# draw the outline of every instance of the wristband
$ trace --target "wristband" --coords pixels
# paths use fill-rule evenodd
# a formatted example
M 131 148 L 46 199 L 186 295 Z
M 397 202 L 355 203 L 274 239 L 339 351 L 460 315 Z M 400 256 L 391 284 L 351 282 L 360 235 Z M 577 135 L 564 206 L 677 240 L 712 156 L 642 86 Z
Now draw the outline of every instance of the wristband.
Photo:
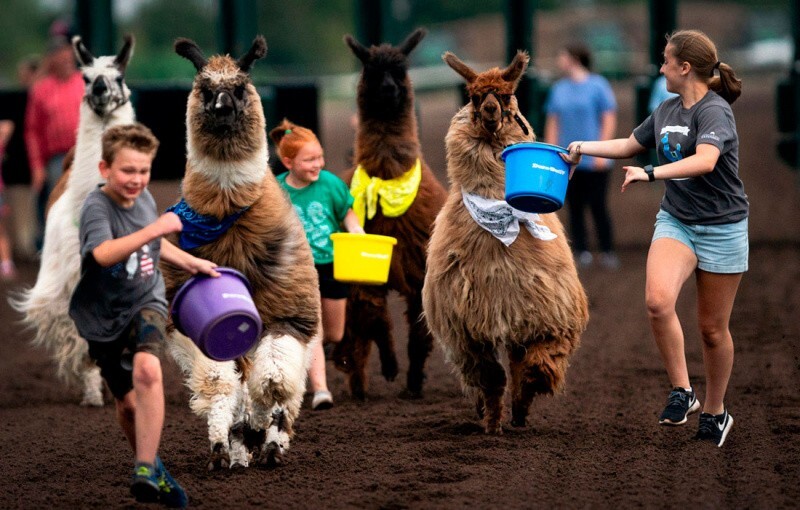
M 576 146 L 576 152 L 578 155 L 582 155 L 581 149 L 582 145 L 583 142 L 579 142 Z
M 649 164 L 645 166 L 644 165 L 644 170 L 648 177 L 648 181 L 651 182 L 655 181 L 654 170 L 653 166 Z

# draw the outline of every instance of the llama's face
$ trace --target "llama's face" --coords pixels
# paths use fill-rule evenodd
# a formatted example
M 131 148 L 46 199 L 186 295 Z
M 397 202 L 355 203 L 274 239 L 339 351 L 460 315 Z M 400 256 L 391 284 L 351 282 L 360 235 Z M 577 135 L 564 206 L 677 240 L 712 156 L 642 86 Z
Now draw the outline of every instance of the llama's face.
M 190 109 L 193 119 L 202 131 L 220 136 L 229 136 L 244 132 L 250 128 L 253 111 L 252 105 L 258 100 L 258 109 L 261 107 L 257 92 L 247 73 L 241 72 L 235 62 L 228 56 L 212 57 L 200 73 L 196 76 L 190 100 Z
M 491 138 L 497 135 L 509 121 L 518 116 L 518 109 L 514 93 L 524 72 L 527 67 L 528 57 L 524 52 L 518 52 L 511 64 L 505 69 L 494 68 L 479 74 L 467 66 L 452 53 L 448 52 L 442 57 L 446 63 L 466 80 L 466 88 L 473 114 L 473 120 L 484 136 Z
M 367 102 L 371 111 L 396 112 L 403 109 L 407 100 L 411 84 L 407 74 L 408 66 L 407 58 L 392 47 L 385 46 L 376 49 L 371 59 L 364 64 L 359 87 L 360 97 Z
M 133 36 L 126 36 L 126 41 L 119 55 L 94 57 L 82 43 L 80 37 L 76 36 L 73 40 L 73 48 L 76 56 L 81 65 L 81 70 L 85 84 L 84 100 L 99 117 L 104 118 L 119 107 L 130 100 L 130 91 L 123 80 L 126 67 L 133 50 Z
M 413 97 L 410 81 L 408 75 L 409 55 L 426 33 L 423 29 L 419 29 L 414 32 L 402 43 L 396 47 L 386 44 L 366 48 L 349 35 L 345 37 L 345 41 L 357 57 L 361 60 L 363 67 L 358 88 L 358 99 L 362 109 L 362 114 L 372 115 L 382 118 L 392 118 L 404 111 L 410 106 Z
M 473 110 L 474 119 L 483 129 L 486 134 L 493 135 L 500 130 L 504 122 L 512 114 L 512 108 L 516 111 L 516 104 L 512 105 L 512 99 L 514 95 L 514 87 L 507 82 L 497 79 L 498 72 L 487 72 L 478 76 L 476 80 L 468 86 L 467 90 Z

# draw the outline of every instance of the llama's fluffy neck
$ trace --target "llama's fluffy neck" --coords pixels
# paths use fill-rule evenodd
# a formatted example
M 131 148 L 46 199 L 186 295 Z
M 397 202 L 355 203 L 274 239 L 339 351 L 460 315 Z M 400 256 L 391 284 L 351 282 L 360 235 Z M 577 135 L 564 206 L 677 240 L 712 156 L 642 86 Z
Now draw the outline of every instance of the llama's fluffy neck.
M 199 174 L 204 179 L 214 184 L 223 190 L 234 190 L 238 188 L 251 186 L 257 183 L 261 183 L 269 169 L 268 164 L 268 151 L 265 132 L 263 128 L 259 141 L 259 145 L 244 158 L 232 160 L 221 160 L 210 156 L 199 149 L 190 128 L 187 138 L 187 174 L 192 173 Z
M 445 139 L 446 145 L 448 178 L 451 184 L 451 192 L 467 192 L 494 199 L 504 199 L 505 189 L 505 168 L 500 156 L 504 147 L 511 144 L 535 139 L 532 133 L 526 136 L 514 120 L 507 120 L 497 135 L 490 138 L 485 136 L 481 127 L 473 122 L 471 105 L 466 105 L 454 116 Z
M 386 179 L 397 177 L 408 171 L 420 156 L 420 147 L 417 128 L 417 123 L 413 113 L 413 100 L 410 100 L 406 109 L 390 122 L 377 118 L 371 117 L 362 111 L 360 115 L 358 132 L 356 138 L 355 155 L 356 163 L 362 165 L 370 175 Z
M 65 193 L 69 195 L 74 202 L 81 203 L 90 192 L 103 182 L 98 166 L 102 156 L 102 148 L 101 141 L 103 132 L 108 128 L 119 125 L 130 124 L 136 120 L 132 105 L 129 101 L 114 110 L 104 118 L 97 115 L 86 102 L 82 101 L 80 106 L 79 123 L 75 149 L 75 157 Z

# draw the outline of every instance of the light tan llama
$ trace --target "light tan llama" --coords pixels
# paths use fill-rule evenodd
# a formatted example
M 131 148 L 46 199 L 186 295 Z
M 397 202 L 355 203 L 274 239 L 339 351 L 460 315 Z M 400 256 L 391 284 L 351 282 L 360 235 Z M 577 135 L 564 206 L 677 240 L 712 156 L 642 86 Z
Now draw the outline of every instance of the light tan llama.
M 447 167 L 450 184 L 448 200 L 436 219 L 428 250 L 427 272 L 423 292 L 423 308 L 432 333 L 459 374 L 464 391 L 473 401 L 487 433 L 501 434 L 507 374 L 498 357 L 502 349 L 508 352 L 513 427 L 525 427 L 530 404 L 536 394 L 552 394 L 563 387 L 570 356 L 575 352 L 588 320 L 587 302 L 562 225 L 555 214 L 538 215 L 516 211 L 504 202 L 505 170 L 499 155 L 508 144 L 536 140 L 532 130 L 520 113 L 514 93 L 530 57 L 519 51 L 507 69 L 494 68 L 478 74 L 449 52 L 442 58 L 465 79 L 471 102 L 455 114 L 446 137 Z

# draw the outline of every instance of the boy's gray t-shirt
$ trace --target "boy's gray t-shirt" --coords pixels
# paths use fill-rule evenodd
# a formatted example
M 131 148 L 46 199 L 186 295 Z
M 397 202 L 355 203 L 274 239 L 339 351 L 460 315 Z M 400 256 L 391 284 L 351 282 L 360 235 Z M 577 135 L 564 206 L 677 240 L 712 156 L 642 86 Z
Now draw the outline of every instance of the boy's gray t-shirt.
M 748 216 L 749 206 L 742 182 L 738 174 L 738 154 L 739 144 L 734 117 L 730 106 L 721 96 L 710 90 L 704 97 L 689 109 L 684 109 L 679 96 L 666 100 L 632 133 L 636 140 L 644 147 L 657 149 L 658 164 L 663 165 L 694 155 L 698 144 L 707 143 L 719 148 L 720 156 L 713 171 L 697 177 L 665 180 L 665 193 L 660 207 L 687 224 L 721 224 L 738 222 Z
M 161 239 L 157 238 L 134 252 L 127 260 L 105 268 L 100 266 L 95 260 L 92 253 L 94 249 L 105 241 L 126 236 L 143 228 L 157 219 L 156 204 L 151 194 L 145 189 L 130 208 L 124 208 L 116 203 L 98 187 L 87 196 L 81 212 L 79 233 L 82 264 L 81 278 L 71 298 L 69 312 L 81 335 L 88 340 L 102 342 L 113 341 L 125 330 L 135 313 L 145 308 L 167 314 L 167 306 L 164 281 L 158 267 Z

